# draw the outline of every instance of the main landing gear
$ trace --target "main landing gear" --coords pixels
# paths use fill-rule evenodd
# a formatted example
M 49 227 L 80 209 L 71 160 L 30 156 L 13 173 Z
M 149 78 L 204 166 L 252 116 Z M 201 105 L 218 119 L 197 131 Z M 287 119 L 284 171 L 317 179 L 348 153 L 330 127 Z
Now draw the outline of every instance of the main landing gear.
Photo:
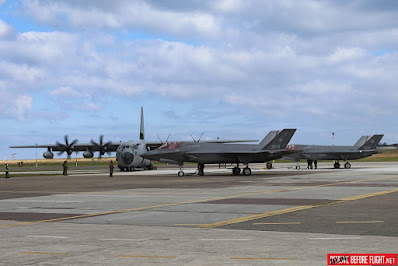
M 197 172 L 199 176 L 204 176 L 204 169 L 205 165 L 203 164 L 198 164 Z M 180 165 L 180 171 L 179 169 L 178 175 L 179 177 L 183 177 L 185 174 Z M 193 174 L 188 174 L 191 175 Z
M 239 168 L 239 163 L 237 166 L 232 169 L 233 176 L 234 175 L 239 175 L 241 171 L 244 176 L 250 176 L 251 174 L 251 170 L 248 166 L 247 164 L 245 168 L 242 168 L 244 169 Z
M 335 161 L 334 166 L 335 169 L 339 169 L 341 166 L 339 162 L 340 161 Z M 347 160 L 345 164 L 344 163 L 344 168 L 346 169 L 350 169 L 351 167 L 351 165 Z

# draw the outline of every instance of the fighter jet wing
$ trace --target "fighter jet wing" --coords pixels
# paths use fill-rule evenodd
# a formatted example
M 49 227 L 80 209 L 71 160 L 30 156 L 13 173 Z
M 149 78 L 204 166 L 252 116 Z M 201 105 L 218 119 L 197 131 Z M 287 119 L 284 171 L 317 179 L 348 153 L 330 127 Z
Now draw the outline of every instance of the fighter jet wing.
M 258 142 L 258 140 L 238 140 L 240 139 L 234 140 L 223 140 L 217 139 L 219 140 L 201 140 L 200 143 L 234 143 L 253 142 Z M 165 144 L 164 142 L 156 141 L 148 141 L 150 142 L 145 142 L 146 145 L 149 150 L 157 149 L 158 148 L 164 144 Z M 169 141 L 167 142 L 193 143 L 196 141 Z

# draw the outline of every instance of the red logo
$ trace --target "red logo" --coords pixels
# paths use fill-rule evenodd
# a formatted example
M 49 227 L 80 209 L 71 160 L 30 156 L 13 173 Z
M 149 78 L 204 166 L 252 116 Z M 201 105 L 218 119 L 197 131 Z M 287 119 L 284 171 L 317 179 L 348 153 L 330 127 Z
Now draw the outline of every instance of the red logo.
M 328 254 L 327 261 L 328 265 L 397 265 L 397 254 Z

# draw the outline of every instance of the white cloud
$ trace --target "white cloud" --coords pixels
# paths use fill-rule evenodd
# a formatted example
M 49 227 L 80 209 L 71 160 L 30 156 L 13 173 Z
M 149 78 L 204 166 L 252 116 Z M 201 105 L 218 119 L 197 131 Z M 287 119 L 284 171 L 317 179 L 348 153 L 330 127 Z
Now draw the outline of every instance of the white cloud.
M 341 62 L 343 61 L 357 59 L 363 56 L 364 54 L 364 50 L 360 48 L 357 47 L 353 48 L 349 48 L 337 47 L 334 53 L 328 57 L 328 60 L 333 63 Z
M 3 116 L 10 117 L 16 119 L 20 121 L 25 121 L 29 115 L 32 108 L 32 97 L 28 95 L 22 94 L 24 95 L 19 95 L 7 90 L 4 83 L 0 82 L 0 115 Z
M 50 92 L 50 95 L 61 97 L 67 97 L 76 98 L 85 97 L 90 98 L 90 96 L 89 94 L 80 92 L 76 90 L 69 86 L 62 86 Z
M 74 28 L 120 28 L 147 29 L 156 32 L 167 32 L 174 34 L 185 36 L 192 36 L 196 35 L 205 36 L 216 36 L 220 31 L 217 20 L 211 14 L 198 12 L 190 12 L 186 13 L 154 8 L 144 1 L 127 1 L 121 0 L 112 2 L 112 9 L 109 5 L 95 2 L 58 1 L 49 3 L 43 0 L 25 0 L 23 2 L 25 11 L 42 23 L 47 23 L 53 25 L 62 25 L 66 24 Z
M 16 33 L 14 29 L 6 23 L 0 19 L 0 39 L 8 39 L 12 38 L 16 36 Z M 1 7 L 1 2 L 0 5 Z

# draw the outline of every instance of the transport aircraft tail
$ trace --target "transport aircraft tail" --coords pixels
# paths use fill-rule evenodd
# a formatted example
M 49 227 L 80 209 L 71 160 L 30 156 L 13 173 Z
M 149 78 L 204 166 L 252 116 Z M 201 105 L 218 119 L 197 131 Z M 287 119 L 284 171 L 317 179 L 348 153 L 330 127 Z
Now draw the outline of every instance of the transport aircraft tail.
M 144 130 L 144 118 L 143 111 L 143 107 L 141 107 L 141 115 L 140 130 L 140 140 L 144 140 L 145 139 Z

